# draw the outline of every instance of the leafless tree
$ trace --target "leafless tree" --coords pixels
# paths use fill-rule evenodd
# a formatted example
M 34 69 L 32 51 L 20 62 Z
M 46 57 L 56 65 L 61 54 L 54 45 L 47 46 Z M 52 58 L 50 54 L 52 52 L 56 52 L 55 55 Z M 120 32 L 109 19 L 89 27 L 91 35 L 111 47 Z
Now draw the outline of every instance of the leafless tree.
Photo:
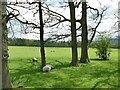
M 41 2 L 37 2 L 27 3 L 27 6 L 17 4 L 17 2 L 13 4 L 15 6 L 22 7 L 22 8 L 30 10 L 34 8 L 36 11 L 32 14 L 34 15 L 39 12 L 39 22 L 35 23 L 35 22 L 24 20 L 26 21 L 19 19 L 20 12 L 19 12 L 20 11 L 16 9 L 11 7 L 8 5 L 7 7 L 13 10 L 13 12 L 17 11 L 18 13 L 18 14 L 13 13 L 8 11 L 9 15 L 8 13 L 9 17 L 9 21 L 11 18 L 14 18 L 22 24 L 22 27 L 24 25 L 28 25 L 28 26 L 33 28 L 34 29 L 36 28 L 41 30 L 38 30 L 41 32 L 37 32 L 34 30 L 34 32 L 32 31 L 29 32 L 28 30 L 24 29 L 23 32 L 28 33 L 36 33 L 40 34 L 40 49 L 41 47 L 40 51 L 41 55 L 40 54 L 41 60 L 41 68 L 45 66 L 46 64 L 45 56 L 44 43 L 44 27 L 43 18 L 42 14 L 43 16 L 42 11 L 42 6 Z M 32 5 L 35 5 L 35 7 L 32 7 Z
M 46 64 L 45 56 L 44 43 L 44 35 L 43 37 L 44 33 L 44 27 L 43 23 L 42 10 L 41 6 L 42 7 L 41 2 L 40 1 L 39 4 L 39 12 L 40 26 L 40 42 L 41 52 L 40 50 L 41 54 L 41 70 Z
M 86 4 L 85 5 L 83 4 L 87 2 L 78 1 L 80 2 L 69 2 L 65 4 L 67 5 L 63 6 L 62 5 L 62 9 L 64 7 L 70 7 L 70 13 L 71 17 L 70 19 L 65 17 L 65 16 L 57 12 L 50 9 L 49 7 L 50 6 L 45 3 L 42 6 L 43 10 L 42 8 L 44 15 L 48 16 L 47 17 L 46 21 L 45 19 L 43 24 L 45 28 L 46 27 L 54 27 L 56 26 L 57 28 L 61 25 L 65 26 L 63 24 L 64 22 L 68 22 L 70 24 L 71 22 L 71 26 L 69 25 L 68 25 L 70 28 L 70 33 L 64 34 L 57 34 L 53 31 L 54 32 L 50 31 L 47 33 L 52 33 L 54 34 L 50 34 L 55 38 L 51 38 L 51 37 L 45 41 L 54 39 L 58 40 L 63 38 L 67 38 L 71 36 L 72 43 L 73 42 L 71 46 L 72 46 L 72 61 L 73 63 L 73 59 L 75 63 L 73 65 L 78 62 L 77 57 L 78 59 L 77 54 L 77 48 L 76 50 L 77 45 L 77 41 L 76 37 L 77 37 L 81 36 L 82 38 L 82 43 L 84 47 L 80 47 L 82 48 L 81 50 L 81 54 L 82 52 L 81 58 L 84 57 L 85 57 L 83 62 L 87 62 L 89 61 L 88 56 L 88 55 L 87 51 L 90 44 L 94 38 L 97 31 L 97 29 L 100 24 L 103 17 L 103 15 L 107 8 L 103 8 L 101 13 L 99 10 L 99 9 L 94 8 Z M 88 28 L 87 21 L 85 25 L 87 27 L 84 27 L 84 21 L 88 20 L 87 19 L 87 11 L 89 8 L 92 14 L 92 9 L 95 12 L 93 20 L 95 21 L 96 25 L 95 27 L 90 26 L 89 30 Z M 33 16 L 34 15 L 37 13 L 38 13 L 39 9 L 37 7 L 39 6 L 35 4 L 37 3 L 35 2 L 31 2 L 33 3 L 29 3 L 28 2 L 28 6 L 23 5 L 18 5 L 16 6 L 21 7 L 29 10 L 34 9 L 35 9 Z M 15 17 L 15 19 L 24 24 L 33 25 L 31 26 L 35 29 L 36 28 L 40 28 L 40 24 L 39 26 L 38 23 L 32 22 L 26 20 L 25 22 L 23 21 L 16 17 L 18 16 L 16 15 L 10 14 Z M 75 12 L 75 9 L 80 7 L 81 3 L 84 6 L 81 12 L 80 13 L 84 14 L 81 18 L 77 19 L 74 17 Z M 88 30 L 91 34 L 92 33 L 90 40 L 88 40 L 88 33 L 89 35 Z M 76 23 L 79 23 L 79 27 L 75 28 Z M 77 36 L 76 32 L 79 31 L 82 33 L 78 35 Z M 35 6 L 31 7 L 29 5 L 33 5 Z M 31 31 L 32 33 L 36 31 L 33 31 L 35 30 Z M 26 29 L 25 32 L 27 32 Z M 86 52 L 86 54 L 83 53 Z M 74 23 L 74 28 L 73 26 Z M 74 12 L 72 12 L 73 10 Z M 66 25 L 65 27 L 67 27 Z M 57 31 L 59 31 L 58 29 Z M 72 20 L 73 19 L 75 20 Z
M 12 88 L 12 85 L 10 81 L 9 71 L 8 62 L 8 55 L 9 57 L 8 52 L 8 40 L 7 33 L 8 35 L 7 24 L 8 21 L 7 20 L 8 17 L 6 13 L 6 2 L 0 2 L 0 8 L 2 11 L 2 13 L 0 13 L 1 14 L 3 15 L 0 15 L 1 16 L 0 19 L 2 16 L 2 20 L 1 21 L 3 22 L 0 23 L 2 27 L 2 37 L 1 36 L 0 38 L 2 38 L 2 84 L 2 88 Z
M 77 43 L 76 30 L 76 24 L 75 13 L 75 9 L 74 2 L 67 2 L 69 3 L 70 13 L 71 27 L 71 35 L 72 41 L 71 39 L 72 43 L 72 63 L 71 61 L 72 66 L 78 66 L 78 58 L 77 47 Z

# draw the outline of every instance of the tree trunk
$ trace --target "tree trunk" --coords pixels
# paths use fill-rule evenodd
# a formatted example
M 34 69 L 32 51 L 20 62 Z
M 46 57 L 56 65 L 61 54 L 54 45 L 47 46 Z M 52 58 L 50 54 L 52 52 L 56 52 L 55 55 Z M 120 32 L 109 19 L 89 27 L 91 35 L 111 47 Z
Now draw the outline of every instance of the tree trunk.
M 44 30 L 43 19 L 42 15 L 41 2 L 39 2 L 39 13 L 40 27 L 40 44 L 41 50 L 40 48 L 41 56 L 41 70 L 46 64 L 45 56 L 44 43 Z
M 76 31 L 76 25 L 75 12 L 74 2 L 67 2 L 69 3 L 70 13 L 71 27 L 71 31 L 72 45 L 72 60 L 71 65 L 74 66 L 78 66 L 78 59 L 77 48 L 77 44 Z
M 82 24 L 81 22 L 82 28 L 82 35 L 81 48 L 81 57 L 80 62 L 83 63 L 88 63 L 89 62 L 88 53 L 88 46 L 87 48 L 88 44 L 88 37 L 87 24 L 87 7 L 86 2 L 82 2 Z
M 6 11 L 6 7 L 5 3 L 6 5 L 5 1 L 4 4 L 0 2 L 0 4 L 3 4 L 1 5 L 0 5 L 1 7 L 0 8 L 3 8 L 1 9 L 2 11 L 2 23 L 1 22 L 0 24 L 2 24 L 2 84 L 2 88 L 12 88 L 12 86 L 10 80 L 9 70 L 8 63 L 8 38 L 7 34 L 8 36 L 7 23 L 7 16 Z

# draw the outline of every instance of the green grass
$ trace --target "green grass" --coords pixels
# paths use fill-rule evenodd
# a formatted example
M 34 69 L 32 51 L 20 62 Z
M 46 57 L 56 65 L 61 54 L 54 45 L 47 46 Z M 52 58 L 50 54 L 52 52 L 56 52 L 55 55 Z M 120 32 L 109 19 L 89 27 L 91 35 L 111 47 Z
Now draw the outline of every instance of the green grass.
M 101 61 L 96 59 L 98 58 L 95 53 L 95 49 L 89 49 L 89 56 L 91 60 L 91 63 L 89 64 L 80 64 L 80 66 L 78 67 L 71 67 L 69 63 L 71 62 L 71 48 L 45 48 L 46 54 L 46 59 L 47 63 L 52 65 L 56 68 L 51 71 L 46 73 L 40 71 L 40 55 L 39 51 L 40 51 L 38 47 L 29 47 L 13 46 L 9 46 L 9 59 L 10 77 L 12 82 L 15 87 L 20 86 L 22 86 L 28 88 L 113 88 L 118 87 L 118 49 L 112 49 L 110 60 L 104 61 L 106 60 L 103 60 Z M 32 63 L 32 57 L 37 57 L 39 61 L 37 62 L 39 63 Z M 80 58 L 80 47 L 78 50 L 79 60 Z M 50 51 L 55 51 L 53 52 Z

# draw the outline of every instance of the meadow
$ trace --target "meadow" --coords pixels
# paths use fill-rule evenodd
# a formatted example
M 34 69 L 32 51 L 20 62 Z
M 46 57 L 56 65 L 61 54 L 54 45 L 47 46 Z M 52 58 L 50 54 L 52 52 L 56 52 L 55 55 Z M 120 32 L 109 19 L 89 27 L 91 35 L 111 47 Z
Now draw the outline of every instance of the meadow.
M 40 62 L 41 64 L 40 57 L 40 51 L 39 47 L 33 47 L 15 46 L 9 46 L 9 63 L 10 77 L 11 81 L 15 87 L 22 86 L 24 87 L 22 88 L 93 88 L 91 89 L 98 88 L 115 88 L 119 87 L 118 84 L 118 49 L 112 49 L 110 60 L 99 60 L 95 53 L 95 49 L 90 48 L 89 51 L 89 57 L 91 62 L 88 64 L 79 64 L 79 67 L 74 67 L 70 66 L 71 58 L 71 48 L 64 48 L 46 47 L 45 49 L 46 55 L 46 59 L 47 63 L 52 65 L 56 68 L 48 72 L 41 72 L 40 69 Z M 38 59 L 38 63 L 33 63 L 32 60 L 33 57 L 35 57 Z M 78 54 L 80 60 L 80 48 L 78 48 Z

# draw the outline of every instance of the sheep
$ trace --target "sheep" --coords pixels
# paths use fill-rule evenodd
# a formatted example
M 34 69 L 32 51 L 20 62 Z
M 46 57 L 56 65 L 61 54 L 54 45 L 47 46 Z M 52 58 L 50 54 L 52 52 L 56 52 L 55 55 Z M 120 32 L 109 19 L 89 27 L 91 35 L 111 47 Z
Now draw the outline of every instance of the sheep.
M 34 62 L 38 62 L 37 59 L 38 58 L 33 57 L 32 61 Z
M 43 72 L 47 72 L 55 68 L 51 65 L 45 65 L 42 69 Z

